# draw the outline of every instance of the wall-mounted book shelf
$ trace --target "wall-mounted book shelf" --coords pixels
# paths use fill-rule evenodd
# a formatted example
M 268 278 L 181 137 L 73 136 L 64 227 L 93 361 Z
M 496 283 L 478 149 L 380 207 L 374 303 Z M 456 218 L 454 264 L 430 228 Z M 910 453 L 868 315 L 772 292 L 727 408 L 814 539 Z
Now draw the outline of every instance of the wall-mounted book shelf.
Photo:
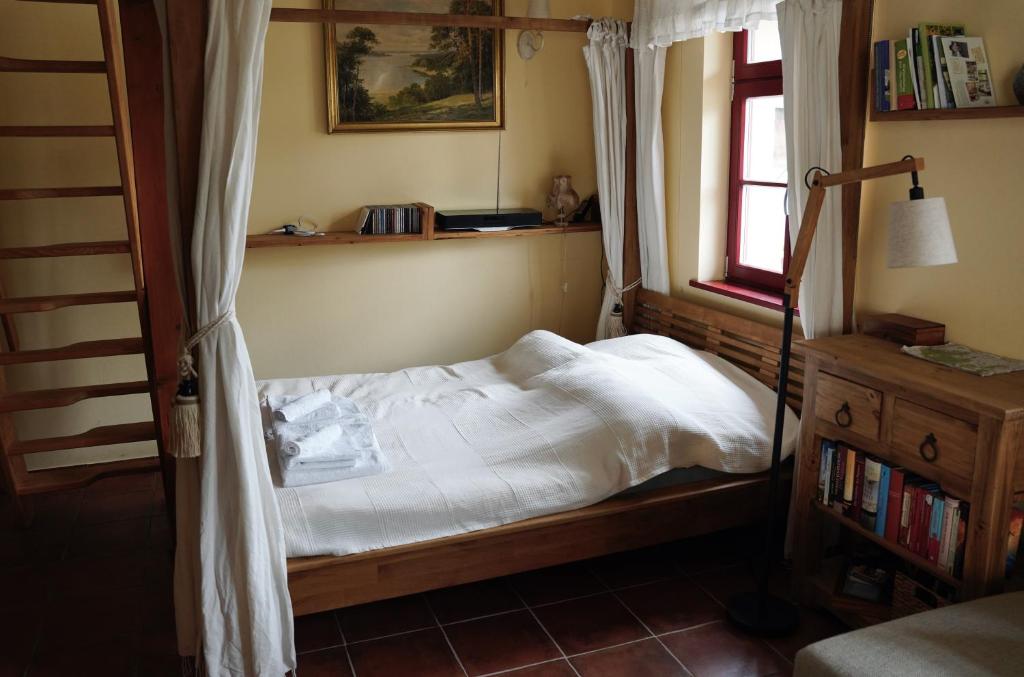
M 972 108 L 934 109 L 912 109 L 882 112 L 878 109 L 876 96 L 874 87 L 869 87 L 869 119 L 874 122 L 895 122 L 945 120 L 967 120 L 1024 117 L 1024 105 L 1008 105 Z M 875 71 L 871 70 L 871 83 L 875 78 Z
M 328 245 L 384 243 L 436 240 L 502 238 L 581 233 L 601 231 L 601 223 L 572 223 L 564 227 L 550 225 L 501 231 L 454 231 L 434 230 L 434 207 L 424 203 L 416 203 L 420 210 L 422 233 L 384 234 L 366 235 L 353 231 L 339 231 L 327 232 L 323 235 L 306 237 L 280 234 L 267 234 L 249 235 L 245 242 L 248 249 L 280 247 L 323 246 Z
M 920 121 L 939 120 L 962 120 L 1024 117 L 1024 106 L 1019 105 L 976 108 L 942 109 L 904 110 L 884 112 L 875 110 L 872 106 L 870 117 L 871 121 L 878 122 Z

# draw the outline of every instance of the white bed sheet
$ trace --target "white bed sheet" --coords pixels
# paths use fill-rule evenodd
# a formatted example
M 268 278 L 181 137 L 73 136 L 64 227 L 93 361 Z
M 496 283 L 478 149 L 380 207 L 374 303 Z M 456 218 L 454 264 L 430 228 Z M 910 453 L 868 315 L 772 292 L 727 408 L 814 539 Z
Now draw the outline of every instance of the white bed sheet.
M 580 345 L 546 331 L 533 331 L 500 355 L 447 366 L 416 367 L 391 373 L 269 380 L 258 383 L 260 395 L 297 395 L 323 387 L 336 395 L 353 398 L 370 418 L 392 470 L 380 475 L 295 488 L 282 488 L 276 476 L 276 494 L 282 512 L 288 556 L 341 555 L 433 539 L 582 507 L 605 499 L 671 469 L 694 466 L 734 473 L 760 472 L 769 468 L 775 392 L 723 359 L 661 336 L 637 335 Z M 797 418 L 787 409 L 783 453 L 788 456 L 796 444 Z

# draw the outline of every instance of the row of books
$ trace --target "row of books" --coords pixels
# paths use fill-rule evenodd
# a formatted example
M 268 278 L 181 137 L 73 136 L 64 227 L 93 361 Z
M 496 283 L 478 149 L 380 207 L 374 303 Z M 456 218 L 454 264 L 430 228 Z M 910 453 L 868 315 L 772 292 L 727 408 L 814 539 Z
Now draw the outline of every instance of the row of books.
M 993 78 L 982 38 L 967 36 L 965 25 L 923 23 L 910 29 L 906 38 L 895 40 L 883 40 L 875 43 L 875 98 L 877 110 L 884 112 L 900 110 L 982 107 L 996 106 Z
M 395 205 L 372 205 L 363 207 L 358 218 L 358 233 L 363 234 L 381 235 L 386 234 L 412 234 L 421 233 L 420 210 L 415 204 L 399 204 Z
M 865 529 L 926 559 L 942 570 L 959 577 L 962 573 L 964 551 L 970 508 L 969 503 L 943 494 L 938 484 L 909 473 L 903 468 L 890 466 L 880 460 L 840 443 L 823 439 L 818 484 L 818 500 L 858 523 Z

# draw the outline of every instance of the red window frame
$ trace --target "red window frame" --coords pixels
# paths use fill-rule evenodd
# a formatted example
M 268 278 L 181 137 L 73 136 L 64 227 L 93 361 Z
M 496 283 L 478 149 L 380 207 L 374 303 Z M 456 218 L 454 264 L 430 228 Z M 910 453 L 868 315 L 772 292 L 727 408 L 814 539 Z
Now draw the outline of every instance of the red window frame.
M 746 104 L 748 99 L 783 94 L 781 60 L 765 62 L 747 63 L 749 33 L 745 30 L 734 34 L 734 63 L 729 186 L 729 219 L 728 224 L 726 282 L 755 287 L 777 292 L 784 291 L 784 274 L 742 265 L 740 261 L 740 246 L 743 186 L 748 185 L 787 187 L 782 183 L 753 181 L 744 179 L 743 174 L 745 143 Z M 790 257 L 788 222 L 783 264 L 783 271 L 788 268 Z

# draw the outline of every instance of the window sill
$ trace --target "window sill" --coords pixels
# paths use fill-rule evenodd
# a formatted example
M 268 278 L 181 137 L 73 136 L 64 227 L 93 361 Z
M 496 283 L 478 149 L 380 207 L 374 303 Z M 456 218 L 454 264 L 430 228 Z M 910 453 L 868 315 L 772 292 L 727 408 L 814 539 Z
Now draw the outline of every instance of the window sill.
M 692 287 L 738 300 L 747 302 L 760 307 L 781 311 L 785 309 L 782 293 L 773 292 L 721 280 L 703 281 L 691 279 L 689 283 Z M 799 315 L 799 309 L 795 309 L 795 314 Z

